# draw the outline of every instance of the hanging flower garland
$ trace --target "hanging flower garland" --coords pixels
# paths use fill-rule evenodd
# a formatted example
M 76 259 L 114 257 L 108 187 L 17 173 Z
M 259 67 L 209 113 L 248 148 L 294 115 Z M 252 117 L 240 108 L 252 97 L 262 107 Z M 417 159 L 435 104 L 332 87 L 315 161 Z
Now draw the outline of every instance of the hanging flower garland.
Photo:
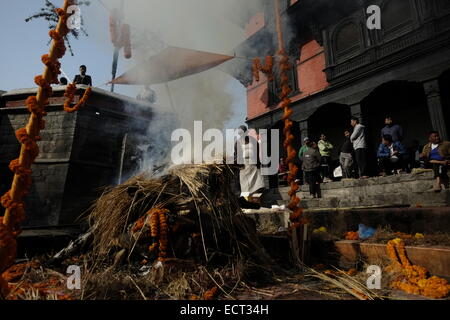
M 113 9 L 111 15 L 110 14 L 109 24 L 111 40 L 115 48 L 121 48 L 120 33 L 119 35 L 120 30 L 119 17 L 118 19 L 119 14 L 117 9 Z
M 166 215 L 169 211 L 165 209 L 159 211 L 159 232 L 160 230 L 159 239 L 159 256 L 158 261 L 162 261 L 167 257 L 168 243 L 168 228 L 167 219 Z
M 149 247 L 149 252 L 153 253 L 158 249 L 158 260 L 163 261 L 167 257 L 168 243 L 168 235 L 169 229 L 167 219 L 167 214 L 170 212 L 166 209 L 158 208 L 153 208 L 149 210 L 145 216 L 140 218 L 135 224 L 132 230 L 136 232 L 142 229 L 147 222 L 150 228 L 150 235 L 152 239 L 152 243 Z
M 27 126 L 16 131 L 16 137 L 21 145 L 20 158 L 11 161 L 9 168 L 14 174 L 12 185 L 10 190 L 0 198 L 1 205 L 6 209 L 4 217 L 0 217 L 0 274 L 6 269 L 14 262 L 17 251 L 17 244 L 16 239 L 20 231 L 19 225 L 25 218 L 25 212 L 23 198 L 28 192 L 31 186 L 31 166 L 38 155 L 39 151 L 36 141 L 40 140 L 39 132 L 45 128 L 45 122 L 43 118 L 46 115 L 45 108 L 52 94 L 51 84 L 57 84 L 59 74 L 61 73 L 59 60 L 63 57 L 66 51 L 64 41 L 64 37 L 68 34 L 67 21 L 68 17 L 66 13 L 69 6 L 75 3 L 71 0 L 65 0 L 62 8 L 56 9 L 59 19 L 57 27 L 49 32 L 52 42 L 49 53 L 42 56 L 41 60 L 46 67 L 42 75 L 35 77 L 35 83 L 39 86 L 37 95 L 29 97 L 26 101 L 27 110 L 31 113 Z M 0 293 L 4 298 L 9 291 L 7 283 L 0 275 Z
M 119 11 L 117 9 L 113 9 L 109 19 L 109 24 L 111 41 L 114 47 L 118 49 L 124 48 L 124 57 L 129 60 L 132 56 L 131 39 L 130 24 L 122 24 Z
M 77 104 L 75 104 L 72 108 L 71 105 L 75 97 L 75 95 L 77 88 L 75 84 L 74 83 L 70 83 L 67 87 L 64 95 L 66 99 L 64 103 L 64 110 L 69 113 L 72 113 L 77 111 L 86 104 L 88 99 L 89 99 L 92 89 L 90 86 L 86 89 L 82 97 Z
M 279 51 L 280 61 L 279 60 L 281 85 L 282 91 L 280 96 L 281 102 L 281 107 L 284 112 L 282 119 L 284 122 L 284 147 L 287 153 L 287 160 L 289 167 L 289 174 L 287 180 L 290 187 L 288 194 L 290 197 L 290 202 L 287 207 L 292 211 L 290 218 L 291 224 L 289 232 L 291 232 L 305 223 L 301 218 L 303 211 L 299 206 L 301 199 L 296 195 L 299 187 L 295 181 L 299 170 L 297 166 L 295 165 L 294 160 L 297 154 L 293 146 L 294 137 L 291 130 L 292 130 L 293 122 L 289 119 L 292 115 L 293 111 L 290 107 L 291 101 L 288 97 L 292 91 L 289 85 L 289 81 L 288 72 L 291 68 L 288 56 L 284 49 Z
M 291 200 L 287 207 L 293 212 L 290 216 L 291 225 L 289 231 L 290 232 L 305 223 L 301 218 L 303 211 L 299 206 L 301 199 L 296 195 L 299 187 L 295 181 L 299 170 L 294 161 L 297 154 L 293 146 L 294 137 L 291 130 L 294 123 L 290 119 L 294 111 L 290 107 L 291 101 L 288 96 L 293 92 L 289 85 L 289 81 L 288 72 L 290 71 L 291 67 L 288 56 L 284 50 L 280 50 L 278 54 L 280 58 L 279 64 L 280 68 L 280 77 L 281 89 L 282 89 L 280 97 L 281 101 L 281 107 L 284 112 L 282 119 L 284 122 L 284 135 L 285 139 L 283 145 L 287 152 L 287 160 L 289 168 L 288 182 L 291 188 L 288 194 Z M 274 81 L 274 74 L 273 70 L 274 60 L 272 56 L 266 56 L 265 66 L 261 66 L 261 60 L 257 58 L 253 60 L 252 71 L 254 79 L 258 82 L 260 80 L 259 73 L 262 72 L 267 75 L 269 81 Z
M 130 59 L 132 56 L 131 42 L 130 35 L 130 26 L 127 24 L 123 24 L 122 26 L 121 39 L 122 45 L 124 49 L 124 56 L 126 59 Z
M 261 72 L 265 74 L 267 77 L 269 82 L 270 82 L 274 81 L 273 64 L 274 64 L 272 56 L 266 56 L 265 60 L 265 64 L 263 67 L 259 58 L 256 58 L 253 60 L 252 71 L 254 79 L 258 82 L 260 81 L 260 77 L 259 73 Z
M 17 248 L 17 244 L 16 237 L 11 231 L 3 222 L 3 217 L 0 217 L 0 267 L 5 268 L 9 266 L 14 262 L 16 255 Z M 3 278 L 2 273 L 4 269 L 0 269 L 0 298 L 4 298 L 9 294 L 8 282 Z
M 390 240 L 387 245 L 387 252 L 393 264 L 388 269 L 394 271 L 399 271 L 403 274 L 399 278 L 391 283 L 391 287 L 397 289 L 404 291 L 411 294 L 421 295 L 437 299 L 444 298 L 450 293 L 450 286 L 446 280 L 435 276 L 429 277 L 429 273 L 427 269 L 423 267 L 415 265 L 412 265 L 406 255 L 405 245 L 402 239 L 396 238 L 397 239 Z

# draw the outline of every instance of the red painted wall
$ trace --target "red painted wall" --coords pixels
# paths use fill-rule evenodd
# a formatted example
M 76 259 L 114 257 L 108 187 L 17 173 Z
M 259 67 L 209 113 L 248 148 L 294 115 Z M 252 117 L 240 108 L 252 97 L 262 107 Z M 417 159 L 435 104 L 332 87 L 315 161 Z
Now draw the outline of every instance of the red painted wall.
M 253 16 L 248 23 L 245 28 L 245 31 L 247 38 L 251 36 L 265 26 L 265 20 L 264 13 L 260 12 Z
M 259 82 L 254 81 L 251 85 L 247 87 L 247 110 L 248 108 L 247 115 L 248 119 L 251 119 L 268 111 L 272 109 L 267 107 L 268 99 L 269 99 L 268 84 L 267 77 L 261 73 Z
M 297 63 L 297 74 L 299 82 L 299 91 L 302 93 L 292 99 L 295 101 L 318 92 L 323 90 L 329 86 L 326 78 L 326 74 L 322 71 L 326 68 L 324 49 L 314 40 L 304 45 L 301 49 L 300 59 Z
M 301 49 L 300 59 L 295 62 L 297 65 L 297 75 L 299 90 L 301 93 L 291 98 L 295 102 L 321 91 L 328 87 L 328 83 L 326 79 L 326 75 L 323 71 L 326 66 L 324 51 L 322 47 L 314 40 L 304 45 Z M 251 85 L 247 87 L 247 97 L 248 119 L 254 118 L 272 110 L 279 106 L 267 107 L 268 97 L 268 85 L 266 77 L 262 74 L 260 76 L 260 82 L 253 81 Z

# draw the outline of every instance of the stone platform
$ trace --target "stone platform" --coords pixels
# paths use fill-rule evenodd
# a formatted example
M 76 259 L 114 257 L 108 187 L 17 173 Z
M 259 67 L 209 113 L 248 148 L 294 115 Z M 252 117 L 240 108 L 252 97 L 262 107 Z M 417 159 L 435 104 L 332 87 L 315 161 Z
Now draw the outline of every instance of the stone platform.
M 137 160 L 132 160 L 138 156 L 137 141 L 145 140 L 147 132 L 155 113 L 153 106 L 149 103 L 93 87 L 92 92 L 85 106 L 78 111 L 70 114 L 63 110 L 65 86 L 55 86 L 49 104 L 46 108 L 46 127 L 40 132 L 41 139 L 38 143 L 40 152 L 32 167 L 32 187 L 26 198 L 27 218 L 23 225 L 30 227 L 40 227 L 44 228 L 77 223 L 78 218 L 101 194 L 104 187 L 117 184 L 135 169 Z M 10 188 L 13 176 L 8 167 L 10 161 L 18 157 L 21 147 L 15 136 L 15 130 L 25 126 L 30 116 L 26 106 L 26 99 L 37 92 L 37 88 L 17 89 L 0 95 L 0 193 L 2 195 Z M 74 102 L 78 101 L 87 87 L 80 85 L 76 93 Z
M 326 183 L 321 184 L 322 194 L 322 199 L 312 199 L 307 185 L 303 185 L 298 195 L 302 200 L 301 205 L 304 209 L 317 210 L 340 208 L 350 208 L 355 209 L 393 207 L 443 207 L 450 206 L 450 190 L 445 190 L 439 193 L 433 192 L 433 186 L 434 180 L 432 171 L 422 170 L 416 173 L 395 175 L 384 177 L 377 177 L 361 180 L 355 179 Z M 289 187 L 282 187 L 277 189 L 271 189 L 264 197 L 264 203 L 268 206 L 275 204 L 281 205 L 287 203 L 289 199 L 288 193 Z
M 312 228 L 326 227 L 332 234 L 341 235 L 350 230 L 357 230 L 360 223 L 374 227 L 390 227 L 397 231 L 408 233 L 417 232 L 421 233 L 450 232 L 450 190 L 444 190 L 438 193 L 432 191 L 434 181 L 433 172 L 426 170 L 420 170 L 415 173 L 373 178 L 361 180 L 349 180 L 322 184 L 322 199 L 311 199 L 306 185 L 302 186 L 298 194 L 302 200 L 301 205 L 304 209 L 304 216 L 310 220 Z M 254 219 L 261 234 L 275 234 L 288 226 L 289 211 L 267 209 L 275 204 L 280 205 L 287 204 L 289 200 L 287 187 L 275 188 L 264 194 L 263 200 L 265 208 L 258 210 L 246 210 L 247 214 Z

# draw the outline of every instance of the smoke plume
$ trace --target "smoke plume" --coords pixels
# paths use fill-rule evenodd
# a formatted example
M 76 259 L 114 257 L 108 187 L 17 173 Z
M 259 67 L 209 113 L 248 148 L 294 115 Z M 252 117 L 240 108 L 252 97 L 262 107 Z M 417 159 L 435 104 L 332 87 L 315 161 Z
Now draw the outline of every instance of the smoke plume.
M 141 63 L 168 46 L 182 47 L 191 49 L 223 54 L 234 55 L 233 49 L 245 40 L 245 23 L 251 16 L 262 8 L 262 0 L 125 0 L 124 22 L 130 24 L 132 34 L 133 62 L 137 64 Z M 160 85 L 155 85 L 151 87 L 156 93 L 156 99 L 155 106 L 157 113 L 164 114 L 156 119 L 157 125 L 151 125 L 148 134 L 156 150 L 167 150 L 170 154 L 170 136 L 174 127 L 174 119 L 178 128 L 184 128 L 193 132 L 193 121 L 202 121 L 204 130 L 211 128 L 224 129 L 226 124 L 233 116 L 233 105 L 236 101 L 245 102 L 242 98 L 243 87 L 238 91 L 235 84 L 236 80 L 218 67 L 202 73 Z M 102 0 L 111 9 L 120 7 L 120 0 Z M 161 162 L 161 152 L 155 152 L 159 155 L 157 160 L 145 159 L 146 167 L 150 166 L 156 162 Z M 240 107 L 246 110 L 245 104 Z M 174 115 L 168 117 L 167 113 Z M 246 121 L 244 116 L 242 122 Z

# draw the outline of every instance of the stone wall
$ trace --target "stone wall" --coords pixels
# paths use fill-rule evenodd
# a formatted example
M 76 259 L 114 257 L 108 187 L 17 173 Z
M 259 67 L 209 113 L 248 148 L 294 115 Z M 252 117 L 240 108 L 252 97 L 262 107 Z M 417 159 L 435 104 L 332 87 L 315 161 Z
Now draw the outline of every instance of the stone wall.
M 42 140 L 38 142 L 40 154 L 32 168 L 33 184 L 29 194 L 26 198 L 27 218 L 23 225 L 36 227 L 73 224 L 80 215 L 89 208 L 92 203 L 101 193 L 102 188 L 117 183 L 120 169 L 123 136 L 127 133 L 132 135 L 145 133 L 152 117 L 151 105 L 143 102 L 94 88 L 86 106 L 75 113 L 69 114 L 62 110 L 64 87 L 57 87 L 47 109 L 46 128 L 40 132 Z M 10 91 L 1 97 L 0 109 L 0 190 L 2 194 L 10 188 L 12 175 L 8 168 L 9 162 L 19 156 L 20 147 L 13 132 L 26 125 L 29 115 L 24 102 L 28 96 L 35 93 L 35 89 Z M 77 94 L 76 101 L 83 92 L 82 88 Z

